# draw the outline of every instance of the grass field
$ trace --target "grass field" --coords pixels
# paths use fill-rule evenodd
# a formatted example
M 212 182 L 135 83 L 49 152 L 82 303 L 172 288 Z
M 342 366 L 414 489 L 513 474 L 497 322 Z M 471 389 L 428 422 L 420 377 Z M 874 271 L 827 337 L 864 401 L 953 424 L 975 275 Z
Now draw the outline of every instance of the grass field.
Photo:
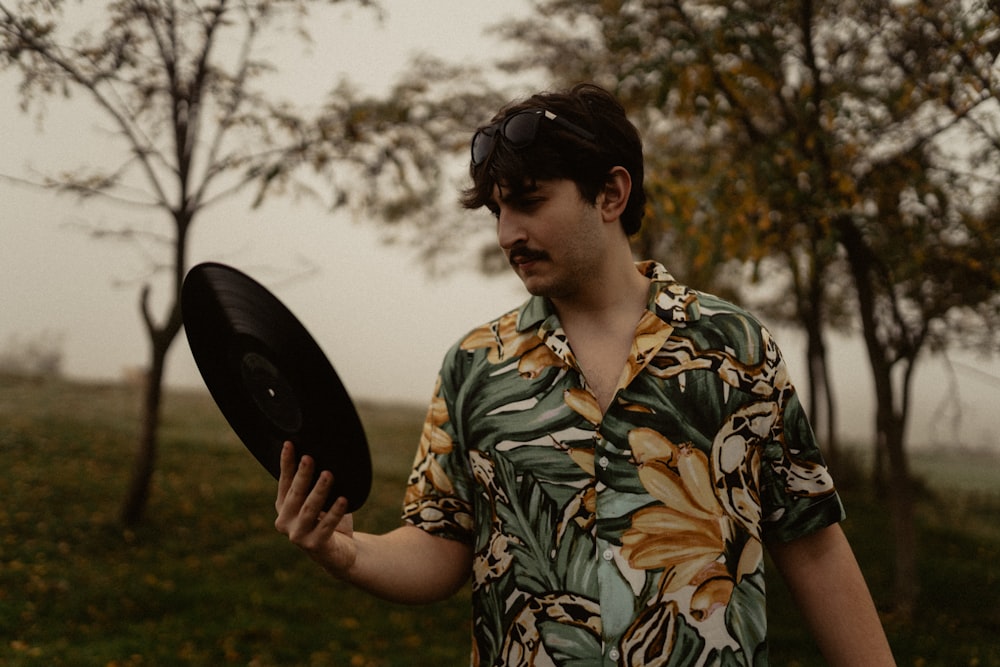
M 469 663 L 468 590 L 448 602 L 424 607 L 406 607 L 377 601 L 328 578 L 273 529 L 273 482 L 234 437 L 208 396 L 199 392 L 172 392 L 166 402 L 159 462 L 147 521 L 137 531 L 122 531 L 116 520 L 131 466 L 138 400 L 135 389 L 56 382 L 37 383 L 0 379 L 0 666 L 248 665 L 457 666 Z M 885 620 L 899 665 L 1000 667 L 1000 462 L 987 456 L 970 460 L 924 452 L 917 467 L 929 490 L 920 507 L 922 595 L 915 623 L 904 627 L 888 614 Z M 396 526 L 401 493 L 420 428 L 423 409 L 414 407 L 361 405 L 361 413 L 373 447 L 376 475 L 371 499 L 355 518 L 360 529 L 380 531 Z M 862 490 L 849 490 L 845 497 L 851 517 L 845 525 L 879 604 L 887 605 L 891 578 L 888 522 L 879 505 Z M 771 587 L 772 665 L 821 665 L 779 581 L 773 581 Z M 975 492 L 963 491 L 967 479 Z

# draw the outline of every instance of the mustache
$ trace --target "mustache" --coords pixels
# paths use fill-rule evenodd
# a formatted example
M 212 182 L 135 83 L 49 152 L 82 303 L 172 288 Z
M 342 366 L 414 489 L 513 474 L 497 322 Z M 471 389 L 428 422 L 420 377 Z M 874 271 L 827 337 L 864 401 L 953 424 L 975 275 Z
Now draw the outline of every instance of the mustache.
M 508 255 L 508 261 L 513 266 L 522 263 L 548 259 L 548 254 L 543 251 L 530 249 L 526 246 L 515 246 L 510 251 Z

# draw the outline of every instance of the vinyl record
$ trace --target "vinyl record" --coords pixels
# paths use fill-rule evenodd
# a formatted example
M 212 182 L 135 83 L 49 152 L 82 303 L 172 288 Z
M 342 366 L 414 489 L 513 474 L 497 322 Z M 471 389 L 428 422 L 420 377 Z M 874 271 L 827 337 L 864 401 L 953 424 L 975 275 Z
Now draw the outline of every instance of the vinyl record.
M 355 511 L 367 500 L 372 480 L 371 460 L 364 429 L 350 397 L 322 350 L 295 316 L 267 289 L 240 271 L 219 263 L 202 263 L 189 270 L 182 287 L 181 304 L 185 330 L 196 364 L 216 404 L 246 447 L 276 480 L 280 474 L 280 450 L 285 440 L 294 442 L 297 457 L 308 454 L 316 463 L 313 485 L 322 470 L 332 471 L 335 480 L 325 509 L 341 496 L 347 497 L 350 511 Z

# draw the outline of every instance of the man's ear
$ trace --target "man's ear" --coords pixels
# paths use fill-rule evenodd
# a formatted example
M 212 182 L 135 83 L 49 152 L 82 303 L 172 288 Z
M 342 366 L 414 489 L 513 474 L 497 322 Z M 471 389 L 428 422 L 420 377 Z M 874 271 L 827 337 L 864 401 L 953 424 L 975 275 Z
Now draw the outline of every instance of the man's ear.
M 606 223 L 619 220 L 628 202 L 632 186 L 630 174 L 624 167 L 616 166 L 609 171 L 603 190 L 598 196 L 597 205 L 601 211 L 602 217 Z

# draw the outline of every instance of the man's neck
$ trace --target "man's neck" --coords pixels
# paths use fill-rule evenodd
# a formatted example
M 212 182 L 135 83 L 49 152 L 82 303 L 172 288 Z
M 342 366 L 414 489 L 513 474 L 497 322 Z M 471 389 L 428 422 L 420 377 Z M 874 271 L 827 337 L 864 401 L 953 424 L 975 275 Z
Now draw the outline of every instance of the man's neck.
M 597 401 L 602 414 L 608 409 L 619 387 L 619 381 L 633 345 L 636 328 L 647 306 L 649 282 L 633 265 L 630 272 L 608 280 L 584 300 L 553 301 L 573 353 L 589 389 Z
M 606 271 L 591 277 L 587 290 L 583 289 L 571 297 L 555 298 L 551 300 L 564 328 L 572 327 L 574 323 L 588 322 L 588 326 L 612 325 L 624 319 L 630 321 L 633 326 L 647 305 L 649 281 L 643 274 L 638 271 L 633 262 L 621 263 L 612 271 Z

